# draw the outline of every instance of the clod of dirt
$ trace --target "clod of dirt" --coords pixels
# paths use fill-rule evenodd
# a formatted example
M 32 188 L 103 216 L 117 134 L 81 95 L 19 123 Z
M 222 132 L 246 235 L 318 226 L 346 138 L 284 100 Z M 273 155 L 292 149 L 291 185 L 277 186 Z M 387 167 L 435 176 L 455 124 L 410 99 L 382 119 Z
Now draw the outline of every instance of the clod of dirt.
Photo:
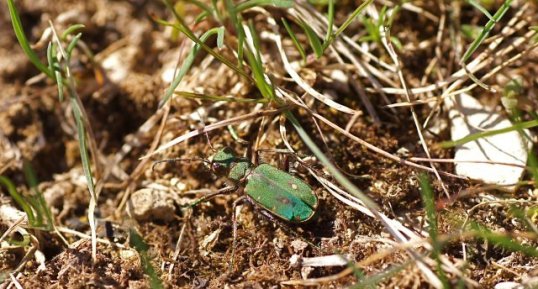
M 131 197 L 128 209 L 136 220 L 158 220 L 169 221 L 174 218 L 175 207 L 173 197 L 166 193 L 166 192 L 154 189 L 144 188 L 133 193 Z

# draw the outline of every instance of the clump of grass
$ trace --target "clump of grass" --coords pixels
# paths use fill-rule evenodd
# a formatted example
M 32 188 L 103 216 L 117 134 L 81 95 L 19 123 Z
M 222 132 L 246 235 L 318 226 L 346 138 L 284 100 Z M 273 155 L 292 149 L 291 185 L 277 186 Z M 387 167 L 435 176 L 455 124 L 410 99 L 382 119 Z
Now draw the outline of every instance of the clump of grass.
M 37 189 L 38 182 L 34 172 L 30 164 L 25 161 L 24 168 L 25 177 L 30 189 L 30 194 L 27 196 L 20 194 L 11 180 L 4 176 L 0 176 L 0 183 L 5 187 L 12 198 L 27 215 L 29 227 L 35 229 L 39 229 L 49 231 L 54 229 L 54 221 L 50 209 L 45 200 L 42 193 Z
M 76 83 L 70 71 L 69 65 L 73 52 L 81 37 L 81 32 L 73 36 L 71 35 L 83 27 L 79 24 L 73 25 L 64 31 L 60 38 L 51 23 L 52 38 L 49 43 L 47 50 L 47 55 L 48 65 L 43 64 L 31 47 L 29 42 L 24 33 L 22 24 L 13 0 L 7 0 L 13 28 L 21 47 L 34 66 L 48 77 L 57 82 L 59 100 L 63 101 L 64 89 L 68 92 L 70 102 L 75 121 L 81 159 L 83 170 L 85 175 L 90 196 L 90 204 L 88 210 L 88 217 L 92 234 L 92 256 L 95 261 L 96 254 L 96 227 L 94 213 L 97 202 L 97 192 L 95 191 L 94 180 L 91 167 L 90 156 L 87 146 L 89 142 L 94 165 L 99 166 L 96 155 L 98 151 L 90 124 L 76 88 Z M 101 171 L 96 168 L 96 172 Z

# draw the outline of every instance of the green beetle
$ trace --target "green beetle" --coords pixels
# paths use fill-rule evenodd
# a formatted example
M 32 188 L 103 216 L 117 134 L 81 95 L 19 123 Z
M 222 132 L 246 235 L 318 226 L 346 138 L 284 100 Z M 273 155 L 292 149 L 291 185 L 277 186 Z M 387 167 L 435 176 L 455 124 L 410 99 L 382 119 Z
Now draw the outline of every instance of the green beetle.
M 241 187 L 246 195 L 234 202 L 232 260 L 230 264 L 230 272 L 233 266 L 233 258 L 236 246 L 237 232 L 237 225 L 235 207 L 240 201 L 245 199 L 262 208 L 264 213 L 272 220 L 274 215 L 279 219 L 293 223 L 303 223 L 308 221 L 315 215 L 318 204 L 318 199 L 308 184 L 293 176 L 268 164 L 255 165 L 245 158 L 237 157 L 231 147 L 224 147 L 216 152 L 209 161 L 198 159 L 185 159 L 181 158 L 164 160 L 155 162 L 153 166 L 161 162 L 198 160 L 208 163 L 212 172 L 219 176 L 226 176 L 229 186 L 201 198 L 190 205 L 191 207 L 223 193 L 235 191 Z
M 233 187 L 240 187 L 244 186 L 244 191 L 248 200 L 264 209 L 272 215 L 289 222 L 296 223 L 302 223 L 311 219 L 314 215 L 316 211 L 318 203 L 318 199 L 309 186 L 301 180 L 291 175 L 268 164 L 261 164 L 255 167 L 248 159 L 237 157 L 230 147 L 224 147 L 215 153 L 210 162 L 211 170 L 216 174 L 222 176 L 226 176 Z

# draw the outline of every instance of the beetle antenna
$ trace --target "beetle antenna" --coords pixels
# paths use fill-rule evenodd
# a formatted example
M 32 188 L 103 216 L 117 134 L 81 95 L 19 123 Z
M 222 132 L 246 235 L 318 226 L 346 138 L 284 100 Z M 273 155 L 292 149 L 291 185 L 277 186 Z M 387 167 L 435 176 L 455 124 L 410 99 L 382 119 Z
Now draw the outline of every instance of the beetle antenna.
M 212 151 L 216 151 L 215 150 L 213 146 L 209 137 L 209 135 L 206 131 L 205 133 L 205 136 L 209 146 Z
M 154 162 L 152 166 L 152 171 L 154 171 L 156 166 L 159 164 L 164 163 L 171 163 L 189 161 L 199 161 L 204 162 L 208 164 L 211 164 L 211 162 L 205 159 L 201 158 L 172 158 L 168 159 L 160 160 Z

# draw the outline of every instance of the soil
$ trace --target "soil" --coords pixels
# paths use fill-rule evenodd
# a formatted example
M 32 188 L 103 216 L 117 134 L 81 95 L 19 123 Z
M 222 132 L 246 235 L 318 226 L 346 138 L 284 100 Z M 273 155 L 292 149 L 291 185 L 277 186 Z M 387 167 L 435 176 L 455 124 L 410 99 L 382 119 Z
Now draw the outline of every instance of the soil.
M 310 267 L 292 263 L 293 259 L 343 254 L 351 263 L 358 262 L 363 274 L 371 276 L 409 261 L 409 256 L 403 248 L 390 250 L 395 242 L 380 221 L 337 200 L 308 171 L 336 183 L 303 142 L 289 122 L 284 123 L 289 144 L 307 159 L 300 163 L 295 156 L 271 151 L 286 148 L 279 127 L 280 113 L 252 118 L 200 134 L 147 159 L 140 159 L 155 149 L 155 141 L 162 145 L 188 132 L 202 130 L 213 123 L 277 106 L 173 97 L 163 109 L 158 105 L 169 85 L 162 75 L 184 60 L 192 43 L 183 35 L 159 24 L 153 19 L 173 19 L 160 1 L 73 1 L 16 1 L 29 43 L 37 43 L 51 20 L 57 31 L 64 31 L 70 24 L 84 23 L 82 41 L 93 54 L 94 59 L 76 48 L 71 65 L 79 96 L 85 109 L 98 152 L 98 164 L 92 166 L 99 192 L 96 211 L 98 243 L 96 260 L 92 259 L 88 210 L 90 198 L 82 167 L 71 101 L 58 99 L 56 83 L 39 75 L 18 44 L 5 2 L 0 10 L 0 135 L 0 174 L 9 178 L 21 194 L 31 194 L 22 169 L 24 161 L 29 161 L 39 180 L 38 190 L 42 192 L 68 247 L 56 232 L 29 228 L 34 247 L 0 248 L 0 270 L 12 275 L 23 288 L 147 288 L 151 285 L 140 254 L 129 241 L 129 231 L 136 231 L 150 247 L 146 253 L 166 288 L 286 288 L 284 281 L 339 276 L 333 280 L 316 284 L 324 288 L 347 288 L 357 283 L 359 273 L 338 275 L 352 265 Z M 430 174 L 435 192 L 440 234 L 448 237 L 441 253 L 467 275 L 464 283 L 469 287 L 491 288 L 502 281 L 524 282 L 538 276 L 538 259 L 457 233 L 472 207 L 471 219 L 492 230 L 504 232 L 530 246 L 537 246 L 537 237 L 518 233 L 529 232 L 528 227 L 515 216 L 509 205 L 481 205 L 485 197 L 538 201 L 532 185 L 522 186 L 511 195 L 468 180 L 442 176 L 449 199 L 434 174 Z M 306 96 L 302 99 L 309 107 L 353 135 L 389 153 L 405 157 L 426 157 L 408 108 L 387 109 L 383 95 L 368 90 L 368 97 L 378 114 L 379 122 L 369 115 L 353 81 L 363 88 L 376 86 L 353 67 L 340 62 L 328 52 L 319 60 L 311 53 L 300 76 L 333 100 L 362 112 L 352 117 Z M 418 177 L 422 170 L 391 160 L 340 134 L 326 124 L 315 122 L 307 110 L 290 107 L 308 133 L 358 188 L 379 206 L 379 211 L 427 240 L 427 225 Z M 233 203 L 245 194 L 240 190 L 189 207 L 208 190 L 215 191 L 229 184 L 225 177 L 214 174 L 201 159 L 207 160 L 218 148 L 228 146 L 257 163 L 270 163 L 309 183 L 319 200 L 316 215 L 303 225 L 268 218 L 261 208 L 245 201 L 237 209 L 237 244 L 233 247 Z M 402 8 L 392 32 L 404 46 L 398 50 L 410 88 L 432 83 L 457 71 L 450 39 L 441 39 L 442 45 L 434 46 L 438 21 Z M 258 99 L 261 94 L 246 80 L 202 52 L 177 90 Z M 385 288 L 428 288 L 434 286 L 416 265 L 405 265 L 376 285 Z M 436 145 L 449 138 L 449 129 L 441 125 L 447 114 L 441 110 L 434 117 L 433 125 L 442 129 L 425 133 L 432 158 L 451 158 L 454 152 Z M 276 48 L 267 44 L 264 54 L 275 59 L 267 67 L 280 87 L 301 96 L 304 92 L 284 71 Z M 496 86 L 513 73 L 535 75 L 537 52 L 531 52 L 501 71 L 491 82 Z M 484 25 L 484 18 L 476 9 L 460 3 L 459 16 L 446 20 Z M 434 1 L 417 1 L 416 6 L 437 17 L 449 15 Z M 200 10 L 184 1 L 176 7 L 189 24 Z M 536 108 L 536 79 L 524 79 L 530 107 Z M 341 24 L 353 6 L 352 0 L 337 4 L 337 24 Z M 521 18 L 536 26 L 537 4 L 532 1 Z M 517 2 L 491 33 L 498 33 L 523 3 Z M 370 52 L 388 63 L 393 63 L 381 45 L 371 45 Z M 270 31 L 265 21 L 256 22 L 261 15 L 250 11 L 244 16 L 255 22 L 258 30 Z M 418 117 L 423 121 L 431 113 L 433 106 L 415 106 Z M 443 67 L 430 74 L 428 66 L 440 53 Z M 216 24 L 205 21 L 190 27 L 200 34 Z M 191 160 L 151 166 L 153 161 L 177 157 Z M 0 204 L 17 205 L 2 186 Z M 453 163 L 435 164 L 438 171 L 454 173 Z M 387 95 L 389 103 L 405 102 L 404 95 Z M 346 34 L 362 33 L 360 22 L 353 23 Z M 266 8 L 277 20 L 285 14 L 280 9 Z M 284 43 L 295 59 L 300 59 L 291 41 Z M 230 46 L 216 50 L 234 60 Z M 46 44 L 34 48 L 45 61 Z M 454 287 L 461 278 L 449 272 L 449 281 Z M 2 275 L 4 289 L 13 281 L 8 275 Z M 5 232 L 11 224 L 1 221 L 0 232 Z M 35 250 L 43 254 L 44 262 L 34 257 Z M 235 36 L 227 34 L 229 45 L 236 42 Z M 148 204 L 141 214 L 135 209 Z M 388 76 L 399 87 L 399 79 Z M 484 93 L 484 99 L 496 97 Z M 378 258 L 361 266 L 369 258 Z

